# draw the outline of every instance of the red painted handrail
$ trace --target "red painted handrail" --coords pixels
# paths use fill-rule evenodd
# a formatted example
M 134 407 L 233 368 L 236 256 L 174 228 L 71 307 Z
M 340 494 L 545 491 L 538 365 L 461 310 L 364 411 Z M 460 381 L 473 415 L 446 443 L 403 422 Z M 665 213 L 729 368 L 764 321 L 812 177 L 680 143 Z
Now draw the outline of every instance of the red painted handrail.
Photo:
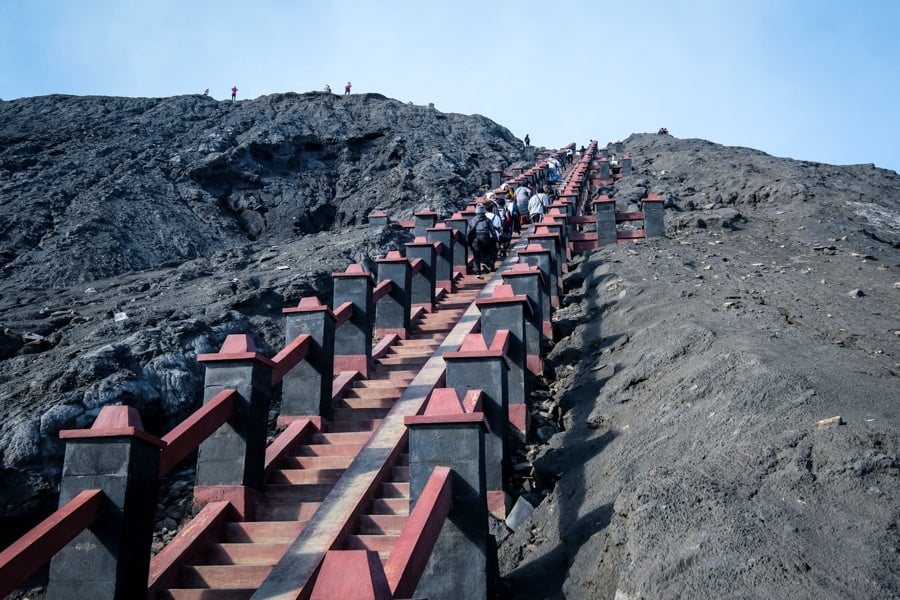
M 275 364 L 272 374 L 272 384 L 273 386 L 280 382 L 289 371 L 307 357 L 312 341 L 312 337 L 308 334 L 302 334 L 298 336 L 272 359 Z
M 383 281 L 376 286 L 373 291 L 373 301 L 377 302 L 384 297 L 391 293 L 393 287 L 393 283 L 391 279 L 387 279 Z
M 161 451 L 159 476 L 164 475 L 193 451 L 198 448 L 200 444 L 233 416 L 234 412 L 234 401 L 239 393 L 231 388 L 220 392 L 212 399 L 191 415 L 161 439 L 168 445 Z
M 101 490 L 84 490 L 0 553 L 0 597 L 5 597 L 35 572 L 81 532 L 92 524 L 95 520 L 105 496 Z
M 435 467 L 403 529 L 385 566 L 385 571 L 393 598 L 411 598 L 424 570 L 452 504 L 451 468 L 445 467 Z
M 413 274 L 419 273 L 423 268 L 425 264 L 424 259 L 418 258 L 410 262 L 412 275 Z
M 333 312 L 335 320 L 335 328 L 339 327 L 349 320 L 353 312 L 353 302 L 345 302 Z

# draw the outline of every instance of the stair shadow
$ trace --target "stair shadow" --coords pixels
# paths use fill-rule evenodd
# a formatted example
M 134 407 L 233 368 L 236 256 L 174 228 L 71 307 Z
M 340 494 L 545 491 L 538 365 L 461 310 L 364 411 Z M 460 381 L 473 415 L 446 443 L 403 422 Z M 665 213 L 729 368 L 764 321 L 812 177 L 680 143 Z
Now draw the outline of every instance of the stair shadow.
M 585 430 L 584 434 L 575 439 L 567 438 L 565 448 L 551 449 L 539 459 L 541 470 L 562 474 L 555 495 L 559 503 L 557 525 L 560 542 L 548 552 L 519 566 L 503 578 L 498 597 L 519 600 L 565 599 L 563 588 L 572 562 L 586 541 L 609 526 L 613 513 L 613 503 L 608 503 L 598 506 L 586 514 L 578 516 L 587 498 L 587 474 L 585 466 L 591 459 L 601 453 L 618 434 L 611 429 L 598 436 L 587 437 L 592 430 Z

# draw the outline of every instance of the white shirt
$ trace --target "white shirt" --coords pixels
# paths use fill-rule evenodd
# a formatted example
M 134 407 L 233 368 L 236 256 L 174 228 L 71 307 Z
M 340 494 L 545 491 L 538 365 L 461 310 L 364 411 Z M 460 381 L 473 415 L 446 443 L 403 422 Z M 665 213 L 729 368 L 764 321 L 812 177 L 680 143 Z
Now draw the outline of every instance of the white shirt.
M 530 197 L 528 208 L 529 215 L 537 214 L 542 215 L 544 214 L 544 204 L 541 198 L 540 199 L 541 194 L 536 194 Z

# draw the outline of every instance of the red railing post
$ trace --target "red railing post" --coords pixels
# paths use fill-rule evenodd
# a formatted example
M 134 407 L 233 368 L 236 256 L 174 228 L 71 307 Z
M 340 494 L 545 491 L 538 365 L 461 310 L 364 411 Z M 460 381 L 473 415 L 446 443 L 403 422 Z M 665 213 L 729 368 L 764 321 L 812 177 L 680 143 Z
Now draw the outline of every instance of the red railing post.
M 406 529 L 402 532 L 386 570 L 395 597 L 460 598 L 485 598 L 489 581 L 497 575 L 488 571 L 495 563 L 496 545 L 489 539 L 485 454 L 485 416 L 480 410 L 480 394 L 476 391 L 468 393 L 465 401 L 461 402 L 456 390 L 447 388 L 434 389 L 424 415 L 406 417 L 404 421 L 409 429 L 410 495 L 410 522 L 407 528 L 418 527 L 422 532 L 416 536 Z M 430 519 L 420 519 L 419 502 L 431 506 L 429 512 L 448 509 L 436 496 L 441 491 L 431 478 L 442 469 L 449 478 L 452 488 L 452 504 L 442 524 Z M 418 552 L 409 546 L 415 542 L 418 546 Z M 430 553 L 426 551 L 429 544 L 434 544 Z
M 458 211 L 444 221 L 455 231 L 455 236 L 453 248 L 453 270 L 454 274 L 466 275 L 468 271 L 468 263 L 469 259 L 468 254 L 469 249 L 466 241 L 466 237 L 469 222 L 468 218 Z
M 410 323 L 411 285 L 412 273 L 409 261 L 397 251 L 390 251 L 385 258 L 376 260 L 377 266 L 377 277 L 379 285 L 388 280 L 392 283 L 390 293 L 376 302 L 375 329 L 375 334 L 380 337 L 393 333 L 404 339 L 408 337 Z
M 81 532 L 51 560 L 47 595 L 51 598 L 141 598 L 146 594 L 157 488 L 161 441 L 143 431 L 141 421 L 136 409 L 125 406 L 107 406 L 102 409 L 91 429 L 62 431 L 59 437 L 67 441 L 59 499 L 61 508 L 84 490 L 99 489 L 105 494 L 97 518 L 89 528 Z
M 501 331 L 509 331 L 509 345 L 506 354 L 508 361 L 508 415 L 512 438 L 524 445 L 528 430 L 529 414 L 526 404 L 529 393 L 526 374 L 527 366 L 527 356 L 525 338 L 525 319 L 530 311 L 530 305 L 527 296 L 515 294 L 512 287 L 506 284 L 495 286 L 492 297 L 476 300 L 476 305 L 481 312 L 481 333 L 489 347 Z
M 422 265 L 421 269 L 413 275 L 411 286 L 411 308 L 423 307 L 426 312 L 433 312 L 436 295 L 434 266 L 436 253 L 434 244 L 423 237 L 417 237 L 414 241 L 406 244 L 407 251 L 407 257 L 411 262 L 421 258 Z
M 444 352 L 443 357 L 446 363 L 446 387 L 455 389 L 459 395 L 465 395 L 468 390 L 477 389 L 482 391 L 484 416 L 489 429 L 485 442 L 485 473 L 490 511 L 500 518 L 504 518 L 507 509 L 505 492 L 511 473 L 511 456 L 509 440 L 508 367 L 504 342 L 508 342 L 508 332 L 498 332 L 489 348 L 480 333 L 468 334 L 456 352 Z
M 645 237 L 661 237 L 665 235 L 663 198 L 653 193 L 648 193 L 647 197 L 641 199 L 641 209 L 644 215 L 644 229 Z
M 336 329 L 334 348 L 334 371 L 357 371 L 364 377 L 368 378 L 372 363 L 372 348 L 374 319 L 373 280 L 371 273 L 365 271 L 362 265 L 355 264 L 349 266 L 345 272 L 333 274 L 334 287 L 332 305 L 338 307 L 346 302 L 352 304 L 352 311 L 349 320 Z
M 234 413 L 227 423 L 200 444 L 197 462 L 197 471 L 194 498 L 198 504 L 221 500 L 229 500 L 243 518 L 251 518 L 257 493 L 263 489 L 265 476 L 265 457 L 268 414 L 271 394 L 273 361 L 258 353 L 250 337 L 246 335 L 229 335 L 218 354 L 200 354 L 198 360 L 206 364 L 204 403 L 211 402 L 222 390 L 233 389 L 239 393 L 234 400 Z
M 454 245 L 455 235 L 454 230 L 445 223 L 440 223 L 433 227 L 429 227 L 426 231 L 426 239 L 435 245 L 439 250 L 436 254 L 434 267 L 436 288 L 443 288 L 449 293 L 454 292 Z
M 281 419 L 298 416 L 320 416 L 330 421 L 332 414 L 332 382 L 334 375 L 333 361 L 335 342 L 335 322 L 334 315 L 328 307 L 313 296 L 302 298 L 297 307 L 282 310 L 286 317 L 286 344 L 304 334 L 311 337 L 310 345 L 305 359 L 288 372 L 282 380 L 282 396 Z
M 414 230 L 413 232 L 415 237 L 424 237 L 428 228 L 435 226 L 437 219 L 437 213 L 429 209 L 427 209 L 414 213 Z
M 541 288 L 541 274 L 539 269 L 523 263 L 518 263 L 511 268 L 501 273 L 504 283 L 510 285 L 514 294 L 525 295 L 528 299 L 529 309 L 525 310 L 526 318 L 525 330 L 526 360 L 527 367 L 535 376 L 543 376 L 542 338 L 543 334 L 542 323 L 545 317 L 550 322 L 549 305 L 545 316 Z

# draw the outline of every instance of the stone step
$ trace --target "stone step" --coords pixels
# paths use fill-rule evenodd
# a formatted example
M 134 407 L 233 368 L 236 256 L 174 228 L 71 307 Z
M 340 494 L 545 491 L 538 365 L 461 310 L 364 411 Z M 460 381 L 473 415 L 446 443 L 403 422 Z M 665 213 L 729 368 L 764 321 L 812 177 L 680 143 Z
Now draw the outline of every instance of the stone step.
M 387 374 L 389 378 L 388 383 L 392 383 L 394 386 L 407 385 L 415 378 L 418 373 L 419 369 L 409 369 L 409 367 L 400 365 L 398 369 L 390 369 L 390 365 L 386 368 L 378 367 L 383 373 Z
M 404 498 L 408 500 L 410 491 L 410 484 L 407 482 L 387 482 L 381 484 L 381 498 Z
M 269 565 L 198 565 L 181 567 L 178 585 L 187 588 L 248 589 L 254 589 L 258 587 L 271 571 L 273 567 Z
M 370 408 L 391 408 L 403 393 L 399 390 L 395 390 L 394 394 L 379 393 L 378 391 L 367 390 L 365 396 L 355 395 L 351 396 L 347 395 L 340 401 L 340 408 L 349 408 L 353 409 Z
M 346 536 L 342 545 L 346 549 L 363 549 L 377 551 L 382 562 L 386 561 L 394 547 L 399 536 L 397 535 L 365 535 L 355 534 Z
M 301 468 L 297 469 L 292 469 L 282 468 L 270 470 L 268 477 L 268 484 L 334 484 L 341 476 L 345 470 L 344 468 L 308 469 Z
M 323 484 L 291 484 L 271 483 L 265 486 L 262 503 L 270 505 L 273 504 L 298 504 L 309 502 L 322 502 L 333 487 L 333 483 Z
M 412 380 L 412 378 L 386 377 L 383 379 L 376 379 L 362 380 L 355 383 L 352 389 L 353 391 L 373 389 L 384 390 L 396 389 L 401 390 L 405 389 Z
M 410 480 L 410 470 L 408 464 L 404 465 L 396 465 L 392 467 L 391 472 L 391 480 L 394 482 L 403 482 L 408 483 Z
M 381 372 L 391 373 L 404 372 L 417 373 L 427 361 L 429 357 L 423 358 L 416 358 L 412 360 L 406 360 L 403 362 L 387 362 L 385 365 L 380 362 L 376 365 L 376 369 Z
M 299 457 L 310 456 L 317 456 L 321 457 L 328 456 L 355 457 L 365 444 L 359 444 L 319 444 L 301 445 L 294 448 L 293 454 Z M 366 435 L 371 435 L 370 430 Z M 339 432 L 343 434 L 348 432 Z
M 283 469 L 307 469 L 311 470 L 324 469 L 346 469 L 353 460 L 354 456 L 291 456 L 282 458 L 278 461 L 277 466 Z
M 283 502 L 259 502 L 255 508 L 255 517 L 257 521 L 268 522 L 295 521 L 304 523 L 309 520 L 322 502 L 285 503 Z
M 380 367 L 384 367 L 390 365 L 416 365 L 415 369 L 422 366 L 431 356 L 433 352 L 419 352 L 414 354 L 405 354 L 401 353 L 393 354 L 389 354 L 376 360 L 376 364 Z
M 399 497 L 395 498 L 378 498 L 371 501 L 367 514 L 403 515 L 408 516 L 409 512 L 409 501 L 408 497 Z
M 244 589 L 172 589 L 159 591 L 157 595 L 157 600 L 249 600 L 256 591 L 256 588 L 246 588 Z
M 391 350 L 404 349 L 414 350 L 423 349 L 427 349 L 432 346 L 437 347 L 438 344 L 430 340 L 417 340 L 405 339 L 399 341 L 391 347 Z
M 319 432 L 313 434 L 310 438 L 310 445 L 324 444 L 343 445 L 354 445 L 365 444 L 371 435 L 364 433 L 330 432 Z
M 371 433 L 378 429 L 383 420 L 381 419 L 368 419 L 370 420 L 341 421 L 333 422 L 330 427 L 336 432 L 367 432 Z
M 364 514 L 359 516 L 359 526 L 358 533 L 366 535 L 381 535 L 385 534 L 398 535 L 400 534 L 408 519 L 408 515 L 367 514 Z
M 223 543 L 288 543 L 294 540 L 306 524 L 306 520 L 293 520 L 289 521 L 269 521 L 235 522 L 226 523 Z M 311 515 L 318 508 L 319 503 L 311 503 L 303 508 Z
M 283 543 L 223 543 L 213 544 L 206 555 L 204 562 L 209 565 L 274 565 L 280 560 L 290 545 L 287 541 Z
M 333 409 L 333 418 L 335 423 L 339 422 L 354 421 L 361 421 L 377 419 L 383 419 L 390 409 L 387 407 L 379 407 L 375 408 L 337 408 Z

